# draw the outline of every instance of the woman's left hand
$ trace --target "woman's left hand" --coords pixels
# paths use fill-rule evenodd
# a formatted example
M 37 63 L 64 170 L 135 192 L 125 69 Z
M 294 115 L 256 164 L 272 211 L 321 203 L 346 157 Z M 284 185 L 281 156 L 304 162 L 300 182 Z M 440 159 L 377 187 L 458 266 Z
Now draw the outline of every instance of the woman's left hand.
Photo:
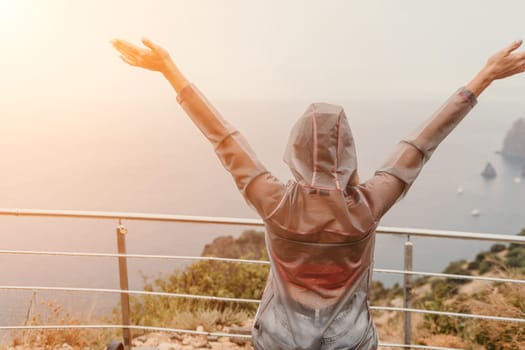
M 505 48 L 497 52 L 490 57 L 481 71 L 465 86 L 477 97 L 495 80 L 509 77 L 520 73 L 525 72 L 525 52 L 513 52 L 521 46 L 523 40 L 517 40 Z
M 491 56 L 488 60 L 483 70 L 489 75 L 492 80 L 502 79 L 525 71 L 525 52 L 520 52 L 514 53 L 514 51 L 522 45 L 522 40 L 517 40 L 505 48 Z
M 121 59 L 128 64 L 134 66 L 162 73 L 178 94 L 180 93 L 185 86 L 189 83 L 173 62 L 167 50 L 147 39 L 142 39 L 142 43 L 147 47 L 140 47 L 123 40 L 117 39 L 111 41 L 112 45 L 121 53 Z

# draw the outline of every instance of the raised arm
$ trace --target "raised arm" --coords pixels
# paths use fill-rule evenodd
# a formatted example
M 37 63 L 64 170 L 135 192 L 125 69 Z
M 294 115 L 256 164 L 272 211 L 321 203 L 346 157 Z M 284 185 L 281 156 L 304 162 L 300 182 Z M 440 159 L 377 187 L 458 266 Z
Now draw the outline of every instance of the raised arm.
M 273 210 L 285 191 L 285 187 L 280 181 L 270 174 L 257 158 L 245 138 L 223 118 L 220 114 L 196 87 L 187 80 L 174 63 L 166 50 L 147 39 L 143 39 L 143 43 L 147 48 L 137 46 L 122 40 L 113 40 L 112 44 L 121 54 L 122 60 L 130 65 L 162 73 L 177 93 L 177 100 L 194 123 L 211 143 L 224 167 L 231 173 L 238 188 L 248 202 L 264 217 Z
M 455 92 L 430 118 L 411 134 L 400 142 L 393 153 L 372 178 L 359 187 L 367 198 L 373 209 L 375 217 L 379 219 L 392 205 L 406 193 L 419 174 L 423 166 L 429 159 L 439 144 L 461 121 L 477 102 L 477 97 L 495 80 L 505 78 L 525 71 L 525 52 L 513 53 L 521 44 L 521 40 L 513 43 L 490 57 L 486 64 L 476 76 L 464 87 Z

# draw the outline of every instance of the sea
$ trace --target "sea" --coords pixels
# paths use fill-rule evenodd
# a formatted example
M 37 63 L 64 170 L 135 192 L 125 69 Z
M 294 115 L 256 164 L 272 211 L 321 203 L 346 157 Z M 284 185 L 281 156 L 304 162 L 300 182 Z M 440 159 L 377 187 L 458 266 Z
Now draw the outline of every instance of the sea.
M 104 211 L 173 214 L 245 218 L 256 218 L 256 213 L 249 208 L 216 158 L 212 148 L 174 100 L 135 100 L 57 101 L 6 104 L 0 118 L 0 155 L 0 208 Z M 506 160 L 499 153 L 506 133 L 516 119 L 525 115 L 525 103 L 521 101 L 492 101 L 488 99 L 477 106 L 440 146 L 406 196 L 394 206 L 381 222 L 383 226 L 436 229 L 513 235 L 525 228 L 525 179 L 520 183 L 516 181 L 524 164 Z M 391 100 L 387 99 L 326 101 L 343 105 L 352 128 L 357 147 L 360 179 L 369 178 L 393 150 L 398 141 L 426 120 L 447 96 L 425 100 Z M 0 249 L 35 251 L 116 252 L 116 220 L 39 218 L 18 216 L 1 216 L 0 221 Z M 311 101 L 221 100 L 214 104 L 227 120 L 241 131 L 266 167 L 285 182 L 292 176 L 281 159 L 290 128 Z M 0 286 L 57 286 L 96 288 L 119 288 L 117 263 L 114 258 L 67 257 L 0 254 Z M 200 255 L 205 244 L 222 235 L 238 236 L 249 227 L 125 221 L 128 254 Z M 111 312 L 118 302 L 118 296 L 101 293 L 86 293 L 6 290 L 0 287 L 0 325 L 20 325 L 26 323 L 28 315 L 56 300 L 70 313 L 89 320 Z M 414 270 L 438 272 L 443 270 L 451 261 L 472 258 L 492 244 L 486 242 L 413 238 L 414 250 Z M 145 282 L 183 268 L 188 262 L 161 260 L 129 259 L 130 289 L 142 289 Z M 375 253 L 375 268 L 402 268 L 405 237 L 378 235 Z M 497 177 L 488 181 L 479 174 L 490 161 L 497 171 Z M 402 279 L 377 273 L 374 278 L 390 285 Z M 479 211 L 479 216 L 472 216 L 473 209 Z

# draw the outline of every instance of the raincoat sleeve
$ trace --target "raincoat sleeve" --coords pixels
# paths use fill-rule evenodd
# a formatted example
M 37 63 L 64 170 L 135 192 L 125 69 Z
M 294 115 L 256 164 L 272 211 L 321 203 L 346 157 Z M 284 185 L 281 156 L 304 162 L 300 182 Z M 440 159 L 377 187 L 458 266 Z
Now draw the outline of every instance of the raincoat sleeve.
M 276 178 L 268 172 L 258 159 L 245 139 L 238 131 L 222 118 L 220 114 L 193 84 L 189 84 L 177 95 L 177 100 L 194 123 L 211 143 L 219 159 L 223 165 L 231 174 L 238 188 L 249 204 L 255 208 L 260 215 L 264 217 L 273 210 L 285 192 L 285 186 Z
M 477 102 L 475 96 L 465 88 L 460 88 L 424 123 L 407 137 L 402 140 L 388 159 L 369 181 L 364 184 L 362 190 L 366 192 L 376 218 L 380 218 L 395 202 L 404 196 L 419 174 L 424 164 L 428 161 L 439 144 L 461 121 Z

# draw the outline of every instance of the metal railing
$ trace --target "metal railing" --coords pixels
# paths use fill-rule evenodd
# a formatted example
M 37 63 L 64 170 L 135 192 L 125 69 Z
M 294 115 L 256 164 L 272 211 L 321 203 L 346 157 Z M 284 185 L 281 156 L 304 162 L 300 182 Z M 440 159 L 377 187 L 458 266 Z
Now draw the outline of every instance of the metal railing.
M 208 260 L 255 264 L 270 264 L 266 261 L 207 257 L 162 255 L 127 254 L 125 237 L 128 231 L 123 225 L 123 220 L 210 224 L 263 227 L 263 220 L 213 217 L 111 212 L 43 210 L 23 209 L 0 209 L 0 216 L 21 216 L 67 218 L 115 220 L 118 254 L 107 253 L 12 250 L 0 250 L 0 255 L 74 256 L 115 258 L 118 260 L 120 289 L 85 288 L 33 286 L 16 286 L 0 285 L 0 290 L 63 291 L 120 294 L 121 302 L 122 324 L 74 325 L 38 325 L 0 326 L 0 330 L 59 329 L 121 329 L 126 350 L 131 350 L 131 330 L 161 331 L 212 336 L 223 336 L 241 338 L 250 338 L 250 335 L 199 331 L 138 325 L 131 325 L 130 318 L 129 295 L 147 295 L 206 300 L 251 303 L 258 304 L 260 300 L 221 297 L 204 295 L 198 295 L 137 290 L 129 290 L 128 282 L 127 259 Z M 373 272 L 403 275 L 404 302 L 402 307 L 371 306 L 372 310 L 404 312 L 404 344 L 393 344 L 380 342 L 379 347 L 391 347 L 421 349 L 455 350 L 451 348 L 436 347 L 411 344 L 411 317 L 413 313 L 419 313 L 451 317 L 482 319 L 495 321 L 525 323 L 525 318 L 519 318 L 428 310 L 412 308 L 412 276 L 416 275 L 423 276 L 505 283 L 525 284 L 525 280 L 496 277 L 461 275 L 412 271 L 412 261 L 414 245 L 409 237 L 439 238 L 484 241 L 521 244 L 525 245 L 525 237 L 521 236 L 435 230 L 386 227 L 379 227 L 376 233 L 407 237 L 404 247 L 404 270 L 375 268 Z

